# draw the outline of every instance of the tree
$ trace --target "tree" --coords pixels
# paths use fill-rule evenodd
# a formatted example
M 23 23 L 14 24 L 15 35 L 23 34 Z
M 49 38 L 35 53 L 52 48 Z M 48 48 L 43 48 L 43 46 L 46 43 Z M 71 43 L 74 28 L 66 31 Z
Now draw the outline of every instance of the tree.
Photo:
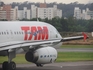
M 61 26 L 63 32 L 69 31 L 68 26 L 68 24 L 67 19 L 61 18 L 60 22 Z
M 48 18 L 42 19 L 38 18 L 39 21 L 42 21 L 50 24 L 57 28 L 58 31 L 61 32 L 88 32 L 86 31 L 91 32 L 93 31 L 93 20 L 77 20 L 72 17 L 70 17 L 67 19 L 55 17 L 55 18 L 49 20 Z M 24 19 L 21 21 L 25 21 L 23 20 L 28 21 L 37 21 L 37 18 L 35 18 L 28 20 L 29 19 Z
M 88 32 L 93 32 L 93 20 L 89 20 L 89 24 L 87 26 Z

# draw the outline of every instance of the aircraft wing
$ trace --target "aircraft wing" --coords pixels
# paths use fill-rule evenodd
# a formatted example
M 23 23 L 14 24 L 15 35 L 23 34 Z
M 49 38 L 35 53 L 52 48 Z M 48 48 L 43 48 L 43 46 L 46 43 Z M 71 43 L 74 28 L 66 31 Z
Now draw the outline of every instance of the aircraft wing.
M 63 42 L 73 40 L 84 39 L 85 40 L 89 37 L 84 33 L 83 32 L 83 36 L 80 36 L 68 37 L 60 39 L 46 40 L 42 41 L 38 41 L 30 42 L 31 41 L 27 42 L 19 42 L 18 44 L 18 42 L 14 44 L 8 45 L 6 45 L 0 46 L 0 51 L 2 51 L 12 49 L 20 48 L 25 47 L 36 46 L 40 45 L 49 44 L 60 42 Z
M 83 33 L 82 32 L 83 36 L 79 36 L 69 37 L 64 38 L 61 40 L 62 42 L 74 40 L 82 39 L 86 40 L 88 38 L 87 34 Z
M 35 46 L 39 45 L 48 44 L 59 42 L 60 42 L 60 39 L 57 39 L 53 40 L 48 40 L 40 41 L 30 42 L 26 42 L 20 43 L 22 42 L 18 43 L 9 45 L 5 45 L 0 47 L 0 51 L 2 51 L 6 50 L 19 48 L 26 47 Z

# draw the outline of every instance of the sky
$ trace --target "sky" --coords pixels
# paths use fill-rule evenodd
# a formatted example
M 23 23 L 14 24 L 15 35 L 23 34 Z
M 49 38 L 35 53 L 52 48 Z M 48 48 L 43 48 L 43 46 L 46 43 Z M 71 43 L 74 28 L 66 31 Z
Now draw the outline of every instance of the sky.
M 67 4 L 72 2 L 76 2 L 77 1 L 79 3 L 88 4 L 86 3 L 91 3 L 92 2 L 93 4 L 93 0 L 46 0 L 46 3 L 56 2 L 59 3 L 63 3 Z M 24 2 L 25 1 L 34 2 L 37 3 L 35 2 L 39 2 L 43 3 L 45 1 L 43 0 L 0 0 L 1 1 L 2 1 L 6 4 L 14 2 Z

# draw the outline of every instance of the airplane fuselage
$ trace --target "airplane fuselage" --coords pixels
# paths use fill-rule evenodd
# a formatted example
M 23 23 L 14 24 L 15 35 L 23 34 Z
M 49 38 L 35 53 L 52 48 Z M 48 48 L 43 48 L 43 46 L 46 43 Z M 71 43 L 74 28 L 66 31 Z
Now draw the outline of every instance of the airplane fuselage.
M 45 41 L 54 40 L 60 39 L 61 41 L 62 38 L 58 32 L 52 25 L 42 22 L 38 22 L 34 21 L 30 22 L 23 21 L 19 22 L 21 21 L 13 21 L 11 22 L 8 21 L 4 22 L 0 22 L 0 47 L 4 47 L 17 44 L 20 44 L 20 47 L 23 43 L 32 42 L 43 41 L 41 42 Z

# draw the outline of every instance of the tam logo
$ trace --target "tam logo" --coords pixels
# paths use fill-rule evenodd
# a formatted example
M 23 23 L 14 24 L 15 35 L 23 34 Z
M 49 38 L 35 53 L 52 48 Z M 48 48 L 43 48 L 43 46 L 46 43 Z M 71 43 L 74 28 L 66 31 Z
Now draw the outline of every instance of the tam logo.
M 24 38 L 24 40 L 32 40 L 33 36 L 34 38 L 34 40 L 47 40 L 49 36 L 48 35 L 48 28 L 45 26 L 42 27 L 40 26 L 35 27 L 37 26 L 28 27 L 30 26 L 22 26 L 21 28 L 24 32 L 25 33 Z

